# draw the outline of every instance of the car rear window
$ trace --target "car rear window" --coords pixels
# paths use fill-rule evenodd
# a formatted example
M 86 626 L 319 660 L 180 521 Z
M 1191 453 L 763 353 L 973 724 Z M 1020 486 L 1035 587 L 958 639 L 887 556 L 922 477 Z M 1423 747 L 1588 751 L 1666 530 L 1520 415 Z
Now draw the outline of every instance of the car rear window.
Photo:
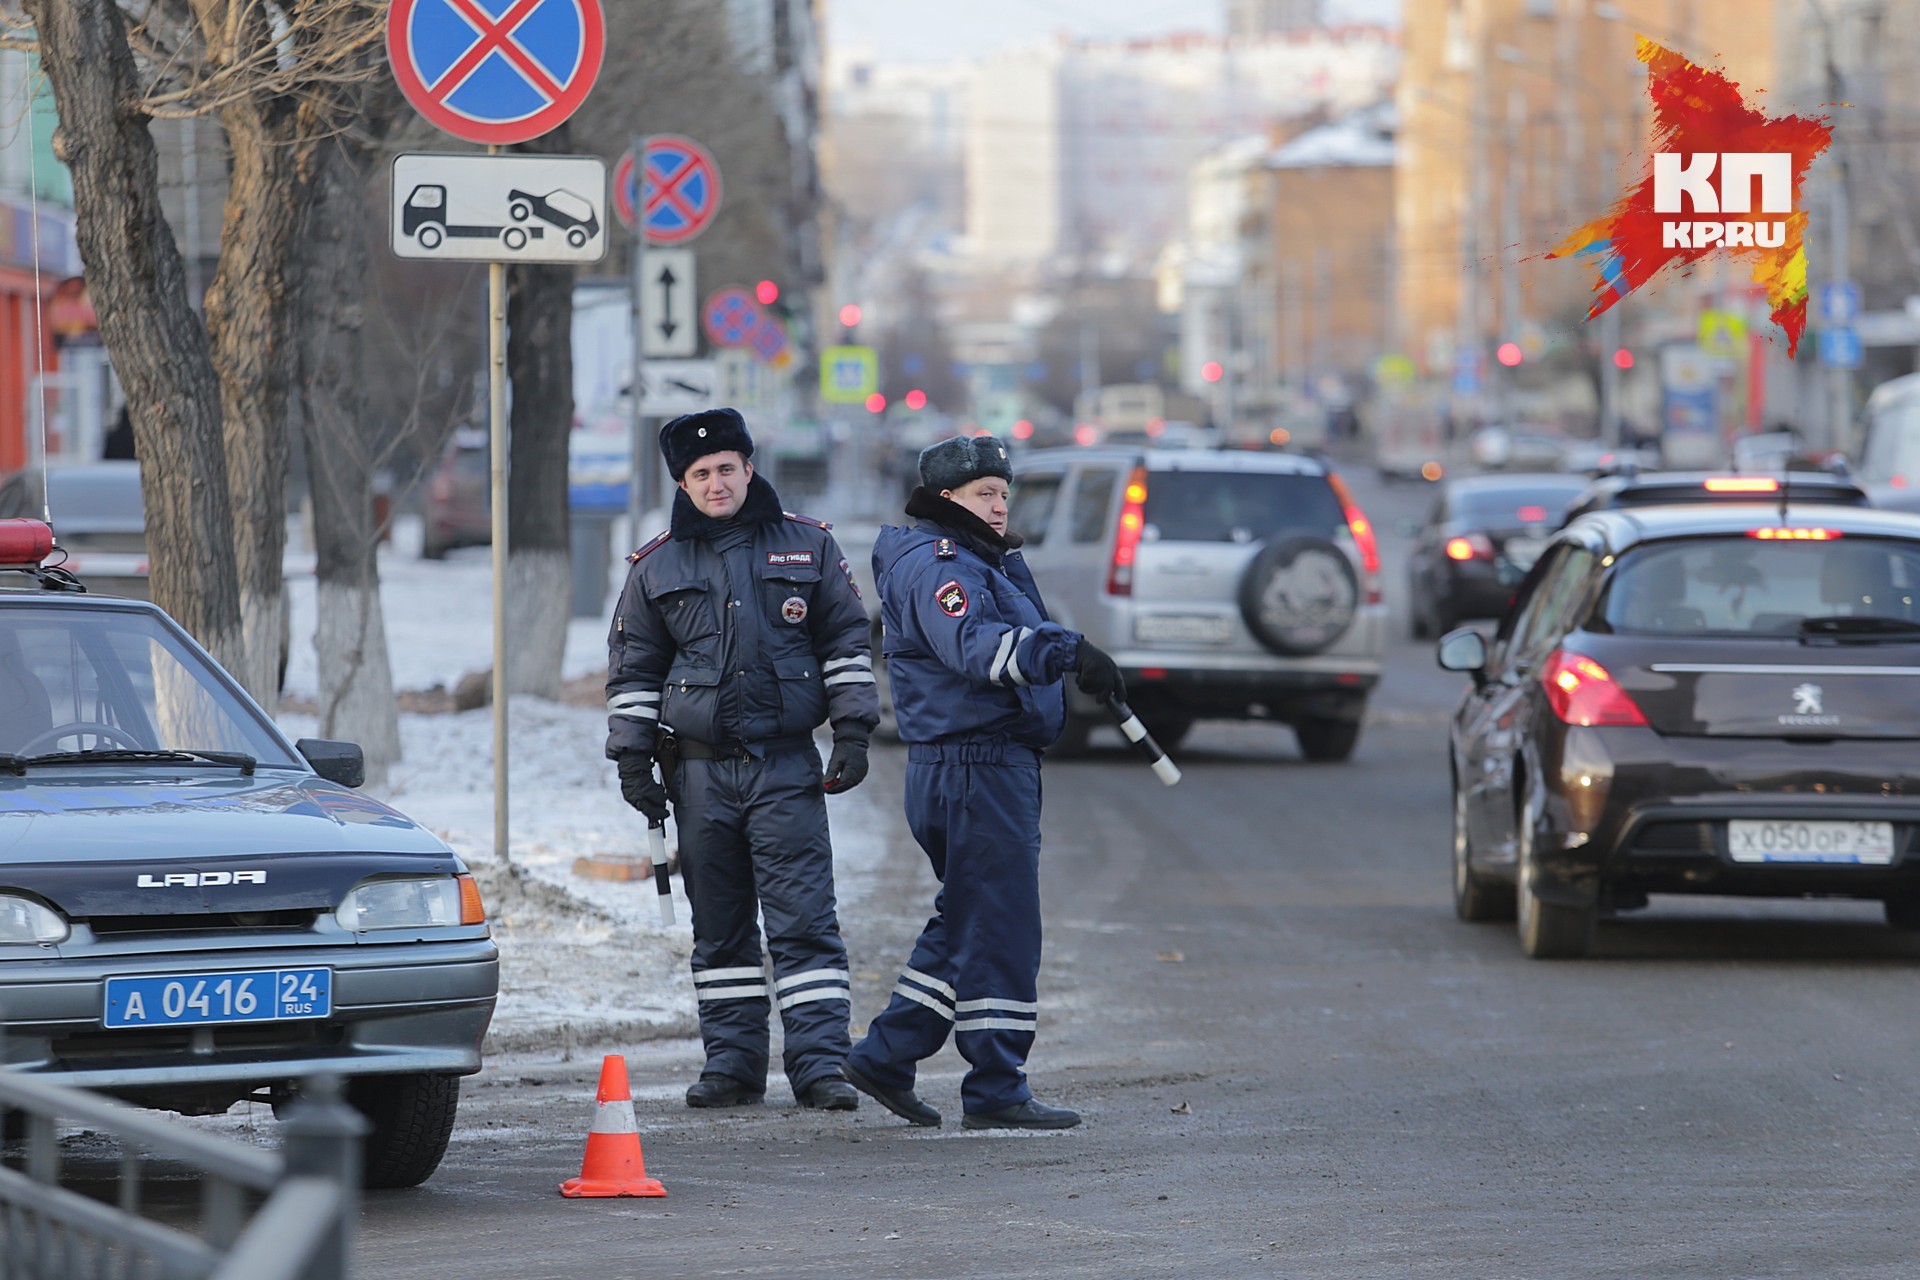
M 1797 634 L 1803 618 L 1870 617 L 1920 623 L 1920 543 L 1886 539 L 1843 537 L 1826 542 L 1774 541 L 1739 535 L 1649 545 L 1621 558 L 1599 607 L 1605 626 L 1615 631 L 1662 634 Z
M 1324 475 L 1248 472 L 1165 471 L 1149 473 L 1142 537 L 1148 540 L 1211 542 L 1251 542 L 1284 532 L 1302 532 L 1332 538 L 1346 526 L 1340 503 Z
M 1585 490 L 1584 482 L 1561 487 L 1522 488 L 1456 493 L 1452 500 L 1456 519 L 1486 528 L 1495 528 L 1546 523 L 1558 524 L 1574 501 Z

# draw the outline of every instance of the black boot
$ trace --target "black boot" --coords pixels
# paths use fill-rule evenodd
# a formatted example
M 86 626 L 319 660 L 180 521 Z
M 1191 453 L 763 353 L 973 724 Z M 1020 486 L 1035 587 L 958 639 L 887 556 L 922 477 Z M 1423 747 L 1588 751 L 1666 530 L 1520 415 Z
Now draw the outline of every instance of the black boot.
M 827 1077 L 815 1081 L 795 1095 L 804 1108 L 834 1111 L 852 1111 L 858 1108 L 858 1095 L 852 1085 L 842 1079 Z
M 1071 1128 L 1081 1123 L 1081 1115 L 1072 1109 L 1052 1107 L 1041 1103 L 1033 1098 L 1013 1107 L 991 1112 L 969 1113 L 963 1117 L 962 1126 L 967 1129 L 1005 1128 L 1046 1130 Z
M 732 1077 L 715 1073 L 703 1073 L 697 1083 L 688 1089 L 686 1095 L 687 1106 L 698 1108 L 718 1108 L 761 1103 L 765 1090 L 755 1090 Z
M 891 1112 L 913 1124 L 924 1127 L 940 1127 L 942 1120 L 938 1111 L 918 1098 L 912 1090 L 896 1090 L 883 1087 L 862 1074 L 848 1062 L 843 1062 L 840 1067 L 841 1076 L 856 1088 L 872 1097 Z

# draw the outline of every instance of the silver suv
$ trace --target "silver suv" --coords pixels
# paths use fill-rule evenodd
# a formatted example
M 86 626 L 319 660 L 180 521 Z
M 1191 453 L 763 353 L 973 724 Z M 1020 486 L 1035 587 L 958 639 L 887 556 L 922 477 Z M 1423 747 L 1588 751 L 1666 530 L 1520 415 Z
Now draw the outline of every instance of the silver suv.
M 1157 451 L 1077 447 L 1031 452 L 1020 460 L 1009 519 L 1053 617 L 1111 653 L 1126 674 L 1129 701 L 1163 744 L 1173 745 L 1201 718 L 1277 720 L 1291 725 L 1307 759 L 1344 761 L 1357 744 L 1367 698 L 1381 671 L 1386 619 L 1373 530 L 1338 477 L 1319 461 L 1302 455 L 1208 450 Z M 1101 712 L 1069 685 L 1069 721 L 1060 749 L 1082 749 Z

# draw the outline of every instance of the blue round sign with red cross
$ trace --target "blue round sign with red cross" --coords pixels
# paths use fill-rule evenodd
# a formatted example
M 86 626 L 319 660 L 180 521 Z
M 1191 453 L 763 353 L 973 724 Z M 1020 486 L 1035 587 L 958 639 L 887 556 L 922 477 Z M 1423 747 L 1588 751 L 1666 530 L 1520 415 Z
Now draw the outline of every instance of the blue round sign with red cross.
M 450 134 L 473 142 L 504 145 L 540 137 L 566 120 L 584 101 L 597 77 L 604 51 L 604 23 L 599 0 L 392 0 L 387 25 L 387 49 L 395 79 L 407 99 L 433 124 Z
M 653 135 L 645 140 L 645 163 L 641 166 L 638 204 L 644 237 L 651 243 L 669 245 L 686 243 L 700 234 L 716 216 L 721 200 L 720 171 L 711 154 L 696 141 L 679 135 Z
M 703 325 L 709 338 L 717 347 L 730 348 L 746 346 L 751 342 L 767 318 L 760 304 L 747 290 L 738 286 L 728 286 L 710 295 L 702 312 Z

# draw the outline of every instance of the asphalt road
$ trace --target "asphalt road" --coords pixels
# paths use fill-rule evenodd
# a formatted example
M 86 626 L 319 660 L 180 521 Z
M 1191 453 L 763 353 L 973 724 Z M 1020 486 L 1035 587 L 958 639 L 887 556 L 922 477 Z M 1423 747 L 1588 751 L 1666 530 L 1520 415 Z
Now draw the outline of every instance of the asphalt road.
M 1186 781 L 1167 792 L 1113 739 L 1091 760 L 1047 765 L 1044 882 L 1048 934 L 1033 1082 L 1042 1099 L 1082 1109 L 1084 1127 L 1054 1135 L 964 1135 L 957 1127 L 960 1060 L 949 1050 L 922 1072 L 922 1093 L 950 1114 L 945 1130 L 914 1130 L 870 1104 L 854 1115 L 800 1112 L 776 1082 L 768 1105 L 721 1114 L 689 1112 L 678 1099 L 699 1068 L 693 1043 L 627 1046 L 649 1169 L 671 1192 L 666 1200 L 563 1201 L 554 1185 L 577 1171 L 599 1059 L 495 1067 L 469 1084 L 461 1135 L 426 1187 L 369 1198 L 360 1247 L 361 1274 L 385 1277 L 1069 1277 L 1080 1276 L 1839 1277 L 1912 1275 L 1919 1244 L 1913 975 L 1920 945 L 1886 931 L 1875 906 L 1667 901 L 1601 926 L 1593 960 L 1528 962 L 1507 927 L 1458 924 L 1448 902 L 1445 724 L 1459 685 L 1400 631 L 1358 755 L 1348 765 L 1306 765 L 1283 728 L 1202 724 L 1180 754 Z M 856 972 L 856 1022 L 880 1009 L 932 893 L 921 856 L 902 832 L 879 892 L 846 924 Z M 1361 498 L 1387 535 L 1390 591 L 1400 594 L 1397 525 L 1426 501 L 1417 491 L 1364 485 Z M 904 754 L 881 748 L 868 787 L 900 789 Z

